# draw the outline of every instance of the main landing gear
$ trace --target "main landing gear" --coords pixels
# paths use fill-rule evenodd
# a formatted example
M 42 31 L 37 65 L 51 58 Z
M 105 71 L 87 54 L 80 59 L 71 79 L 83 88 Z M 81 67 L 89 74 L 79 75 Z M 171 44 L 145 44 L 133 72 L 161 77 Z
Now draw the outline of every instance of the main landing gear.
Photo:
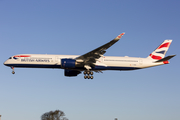
M 12 71 L 12 74 L 15 74 L 14 67 L 11 67 Z
M 93 72 L 88 70 L 89 71 L 84 71 L 84 79 L 93 79 L 94 77 L 93 76 Z

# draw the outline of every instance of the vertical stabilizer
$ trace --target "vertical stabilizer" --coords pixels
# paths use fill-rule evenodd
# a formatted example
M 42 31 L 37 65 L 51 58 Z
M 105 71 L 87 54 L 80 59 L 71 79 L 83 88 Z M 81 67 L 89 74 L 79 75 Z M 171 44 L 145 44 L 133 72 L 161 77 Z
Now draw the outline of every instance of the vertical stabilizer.
M 150 58 L 154 60 L 159 60 L 165 57 L 166 52 L 167 52 L 172 41 L 173 40 L 165 40 L 162 44 L 151 53 L 147 58 Z

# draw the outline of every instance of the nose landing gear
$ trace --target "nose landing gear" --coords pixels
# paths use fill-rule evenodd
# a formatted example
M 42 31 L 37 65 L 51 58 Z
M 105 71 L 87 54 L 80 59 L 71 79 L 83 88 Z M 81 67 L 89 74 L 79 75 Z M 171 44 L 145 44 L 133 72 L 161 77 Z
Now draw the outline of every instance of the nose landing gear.
M 12 71 L 12 74 L 15 74 L 14 67 L 11 67 Z
M 89 71 L 84 71 L 84 79 L 93 79 L 94 77 L 93 76 L 93 72 L 88 70 Z

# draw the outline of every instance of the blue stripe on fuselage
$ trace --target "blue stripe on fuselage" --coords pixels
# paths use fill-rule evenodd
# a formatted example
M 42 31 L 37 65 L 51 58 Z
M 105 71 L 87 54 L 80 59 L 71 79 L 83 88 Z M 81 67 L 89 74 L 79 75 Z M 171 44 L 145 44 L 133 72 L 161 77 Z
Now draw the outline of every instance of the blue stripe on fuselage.
M 94 66 L 96 67 L 91 69 L 96 70 L 134 70 L 139 69 L 141 68 L 133 67 L 119 67 L 107 66 L 108 67 L 102 66 Z
M 6 64 L 6 66 L 12 67 L 16 67 L 29 68 L 61 68 L 61 66 L 59 65 L 47 65 L 43 64 L 45 65 L 41 64 L 42 65 L 38 64 Z
M 60 70 L 61 66 L 62 65 L 47 65 L 43 64 L 45 65 L 35 64 L 6 64 L 6 66 L 13 67 L 29 68 L 59 68 Z M 102 66 L 94 66 L 96 67 L 92 68 L 92 70 L 132 70 L 141 69 L 137 67 L 120 67 L 106 66 L 108 67 Z M 85 68 L 81 67 L 77 67 L 72 69 L 76 70 L 85 70 Z

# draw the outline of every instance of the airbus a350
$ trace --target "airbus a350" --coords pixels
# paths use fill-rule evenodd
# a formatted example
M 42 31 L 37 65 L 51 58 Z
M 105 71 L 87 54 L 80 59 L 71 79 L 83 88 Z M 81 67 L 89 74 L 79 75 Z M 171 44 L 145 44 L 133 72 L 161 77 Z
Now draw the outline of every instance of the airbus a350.
M 162 65 L 170 63 L 167 61 L 176 55 L 172 55 L 165 57 L 166 52 L 167 52 L 172 40 L 166 40 L 150 54 L 147 58 L 134 57 L 130 57 L 124 56 L 126 57 L 110 56 L 103 56 L 106 52 L 106 50 L 118 41 L 120 40 L 120 38 L 126 33 L 122 33 L 109 42 L 83 55 L 58 55 L 36 54 L 24 54 L 14 55 L 4 62 L 4 66 L 5 65 L 12 68 L 12 74 L 15 74 L 14 68 L 22 67 L 23 68 L 51 68 L 64 69 L 64 75 L 69 77 L 73 76 L 77 76 L 79 74 L 83 72 L 84 74 L 84 78 L 87 79 L 93 79 L 93 73 L 96 72 L 101 72 L 107 70 L 116 70 L 121 71 L 134 70 L 152 67 Z

